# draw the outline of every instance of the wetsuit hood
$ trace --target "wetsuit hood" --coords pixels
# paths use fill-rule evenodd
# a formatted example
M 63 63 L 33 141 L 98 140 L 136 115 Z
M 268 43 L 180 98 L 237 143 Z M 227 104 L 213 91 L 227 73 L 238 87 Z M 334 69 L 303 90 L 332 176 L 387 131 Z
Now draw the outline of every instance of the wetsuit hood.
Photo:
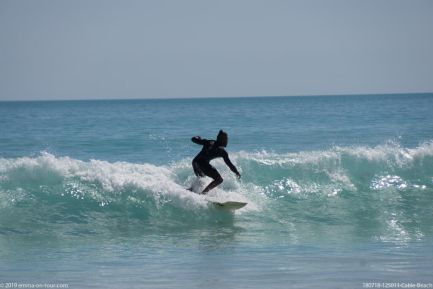
M 220 146 L 226 147 L 228 143 L 228 137 L 227 133 L 222 130 L 220 130 L 217 136 L 217 141 Z

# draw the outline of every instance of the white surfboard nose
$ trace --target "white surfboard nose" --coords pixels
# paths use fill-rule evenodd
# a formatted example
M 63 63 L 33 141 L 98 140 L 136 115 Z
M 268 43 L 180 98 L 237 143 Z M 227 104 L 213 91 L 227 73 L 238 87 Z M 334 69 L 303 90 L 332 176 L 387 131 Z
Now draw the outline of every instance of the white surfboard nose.
M 214 205 L 225 209 L 229 209 L 234 210 L 239 209 L 247 205 L 248 204 L 244 202 L 230 201 L 224 202 L 208 201 L 213 204 L 215 204 Z

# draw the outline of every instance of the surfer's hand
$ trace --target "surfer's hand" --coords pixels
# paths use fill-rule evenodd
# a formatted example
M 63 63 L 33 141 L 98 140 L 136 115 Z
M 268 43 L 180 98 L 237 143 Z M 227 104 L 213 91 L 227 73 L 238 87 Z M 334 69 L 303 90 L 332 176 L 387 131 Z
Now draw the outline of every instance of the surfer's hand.
M 240 179 L 241 177 L 240 173 L 236 173 L 237 178 Z

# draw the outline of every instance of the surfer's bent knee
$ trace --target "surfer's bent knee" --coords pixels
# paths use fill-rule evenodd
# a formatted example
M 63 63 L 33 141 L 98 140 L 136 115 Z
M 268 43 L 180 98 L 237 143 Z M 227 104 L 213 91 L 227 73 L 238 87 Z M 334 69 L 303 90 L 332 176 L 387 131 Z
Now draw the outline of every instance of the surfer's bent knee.
M 214 180 L 218 183 L 218 185 L 222 183 L 223 181 L 223 179 L 220 175 L 219 177 Z

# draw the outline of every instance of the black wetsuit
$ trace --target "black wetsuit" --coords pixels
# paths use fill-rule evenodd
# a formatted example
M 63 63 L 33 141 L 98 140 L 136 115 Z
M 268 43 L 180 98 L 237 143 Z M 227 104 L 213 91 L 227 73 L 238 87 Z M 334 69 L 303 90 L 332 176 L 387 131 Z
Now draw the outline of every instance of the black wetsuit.
M 200 177 L 209 176 L 215 180 L 222 179 L 219 173 L 209 162 L 213 159 L 220 157 L 222 157 L 227 165 L 234 173 L 239 174 L 235 166 L 231 162 L 225 149 L 218 142 L 214 140 L 210 140 L 202 139 L 199 137 L 194 137 L 190 140 L 197 144 L 203 145 L 203 147 L 199 154 L 194 158 L 192 163 L 195 174 Z

